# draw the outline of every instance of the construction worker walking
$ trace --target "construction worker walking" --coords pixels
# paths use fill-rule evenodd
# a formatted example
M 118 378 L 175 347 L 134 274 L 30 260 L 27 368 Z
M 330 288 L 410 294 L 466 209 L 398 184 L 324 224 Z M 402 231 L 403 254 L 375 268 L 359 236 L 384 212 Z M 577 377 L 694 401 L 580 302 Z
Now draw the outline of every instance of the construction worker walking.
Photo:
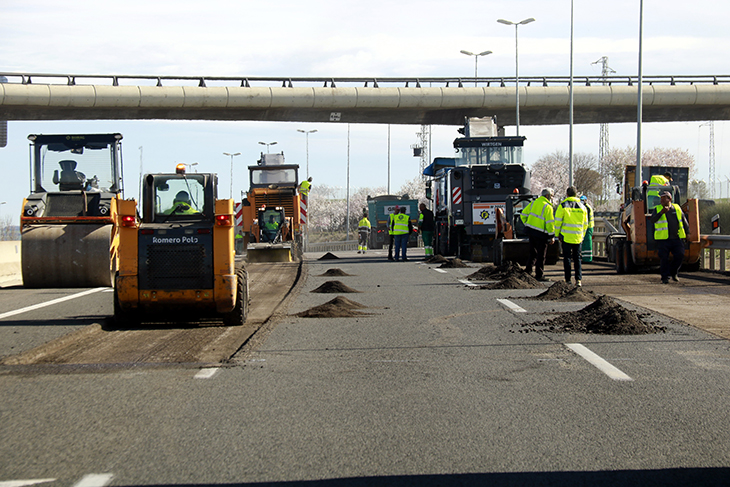
M 394 215 L 392 227 L 394 239 L 395 253 L 394 260 L 398 262 L 402 253 L 402 260 L 407 262 L 407 248 L 408 240 L 413 229 L 412 224 L 409 217 L 406 213 L 406 207 L 400 207 L 400 213 Z
M 677 274 L 683 262 L 685 249 L 684 240 L 689 234 L 689 224 L 680 206 L 672 202 L 672 192 L 663 190 L 660 194 L 660 204 L 651 210 L 650 222 L 654 224 L 654 239 L 657 244 L 657 248 L 660 259 L 660 265 L 661 283 L 667 284 L 670 276 L 675 283 L 679 280 Z M 673 258 L 670 262 L 670 253 Z
M 371 224 L 368 218 L 368 214 L 367 210 L 363 210 L 363 218 L 359 221 L 358 226 L 359 241 L 358 242 L 358 253 L 366 253 L 371 230 Z
M 555 214 L 555 234 L 562 243 L 562 248 L 564 260 L 564 273 L 566 282 L 571 283 L 571 260 L 575 268 L 576 286 L 582 287 L 582 269 L 581 246 L 588 227 L 588 221 L 586 208 L 577 197 L 577 190 L 571 186 L 566 189 L 566 198 L 559 204 Z
M 586 208 L 588 221 L 588 227 L 582 243 L 581 250 L 582 262 L 591 262 L 593 257 L 592 238 L 594 230 L 594 211 L 588 202 L 586 195 L 581 195 L 580 200 Z
M 538 281 L 550 281 L 544 274 L 544 268 L 547 252 L 547 246 L 554 243 L 554 216 L 551 201 L 554 191 L 550 188 L 544 188 L 541 193 L 541 196 L 530 203 L 522 212 L 520 216 L 522 221 L 525 225 L 529 240 L 529 259 L 525 271 L 530 275 L 534 267 L 535 276 Z

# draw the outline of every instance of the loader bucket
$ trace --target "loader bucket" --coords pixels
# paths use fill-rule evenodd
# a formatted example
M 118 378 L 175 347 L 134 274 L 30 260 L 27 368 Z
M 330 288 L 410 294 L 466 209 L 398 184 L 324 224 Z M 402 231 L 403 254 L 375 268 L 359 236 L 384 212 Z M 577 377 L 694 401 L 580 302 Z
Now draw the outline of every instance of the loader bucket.
M 247 262 L 251 263 L 266 262 L 291 262 L 292 258 L 291 245 L 275 244 L 254 244 L 247 247 Z

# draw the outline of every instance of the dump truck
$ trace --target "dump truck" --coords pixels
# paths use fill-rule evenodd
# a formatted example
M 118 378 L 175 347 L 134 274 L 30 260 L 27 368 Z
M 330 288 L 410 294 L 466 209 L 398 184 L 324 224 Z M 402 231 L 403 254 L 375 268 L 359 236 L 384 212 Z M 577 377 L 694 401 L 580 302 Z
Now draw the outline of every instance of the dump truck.
M 520 201 L 530 201 L 536 197 L 530 194 L 530 173 L 522 162 L 522 148 L 526 138 L 522 136 L 499 136 L 495 121 L 491 118 L 468 118 L 464 128 L 458 131 L 466 136 L 455 139 L 453 144 L 458 156 L 452 158 L 438 157 L 424 171 L 424 175 L 431 178 L 427 183 L 427 196 L 431 199 L 435 217 L 434 252 L 443 255 L 454 255 L 462 259 L 470 259 L 474 261 L 493 261 L 494 246 L 497 233 L 497 210 L 505 214 L 508 198 L 516 195 L 522 197 Z
M 406 194 L 400 196 L 394 195 L 389 195 L 367 196 L 368 216 L 371 226 L 369 248 L 374 249 L 381 249 L 385 246 L 389 245 L 389 233 L 388 228 L 391 214 L 395 213 L 396 208 L 405 207 L 410 220 L 414 227 L 417 226 L 419 215 L 418 200 L 412 199 Z M 409 236 L 408 247 L 414 247 L 418 245 L 418 238 L 415 232 Z
M 301 259 L 303 248 L 303 235 L 305 224 L 302 220 L 301 198 L 297 191 L 299 183 L 298 176 L 299 165 L 285 163 L 283 152 L 276 154 L 262 154 L 256 166 L 249 166 L 250 185 L 246 196 L 242 201 L 242 229 L 248 262 L 284 262 Z
M 117 326 L 137 326 L 143 321 L 189 321 L 193 319 L 210 319 L 221 320 L 227 325 L 242 325 L 246 320 L 249 302 L 248 275 L 242 261 L 236 263 L 234 245 L 234 220 L 233 199 L 217 199 L 217 175 L 209 173 L 186 174 L 185 164 L 178 164 L 175 173 L 147 174 L 143 177 L 141 214 L 134 199 L 119 201 L 117 220 L 119 231 L 119 268 L 116 274 L 114 294 L 114 315 Z
M 24 287 L 36 288 L 111 287 L 117 266 L 117 228 L 115 224 L 118 204 L 123 198 L 121 141 L 123 136 L 118 133 L 106 134 L 89 134 L 29 135 L 30 145 L 31 186 L 30 195 L 23 201 L 23 212 L 20 219 L 21 235 L 21 267 Z
M 687 271 L 699 270 L 701 249 L 708 244 L 701 239 L 700 230 L 698 200 L 687 197 L 689 168 L 683 167 L 642 166 L 642 185 L 635 186 L 636 166 L 630 165 L 625 167 L 622 193 L 623 199 L 619 212 L 620 231 L 609 234 L 606 239 L 606 251 L 609 262 L 613 262 L 617 273 L 631 273 L 646 267 L 659 265 L 660 261 L 654 236 L 654 228 L 650 221 L 651 210 L 659 204 L 659 191 L 670 191 L 673 195 L 672 201 L 680 205 L 688 220 L 690 227 L 689 235 L 685 243 L 685 252 L 682 268 Z M 663 175 L 670 172 L 673 180 L 669 185 L 652 184 L 652 176 Z

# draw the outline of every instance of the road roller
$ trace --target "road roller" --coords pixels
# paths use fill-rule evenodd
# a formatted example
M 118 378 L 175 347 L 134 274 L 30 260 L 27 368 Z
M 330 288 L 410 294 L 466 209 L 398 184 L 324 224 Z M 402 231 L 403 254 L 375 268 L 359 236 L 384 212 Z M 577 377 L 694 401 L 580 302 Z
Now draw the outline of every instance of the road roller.
M 30 288 L 111 287 L 117 265 L 117 234 L 115 223 L 118 202 L 123 199 L 121 133 L 95 134 L 29 135 L 30 145 L 31 184 L 30 195 L 24 200 L 21 218 L 21 266 L 24 286 Z
M 115 281 L 114 302 L 115 324 L 119 327 L 137 326 L 146 323 L 169 322 L 173 323 L 206 320 L 222 321 L 227 325 L 241 325 L 246 322 L 249 300 L 247 273 L 242 261 L 236 263 L 234 243 L 234 212 L 232 199 L 217 199 L 217 175 L 210 173 L 186 174 L 185 164 L 178 164 L 175 173 L 148 174 L 143 177 L 141 214 L 134 200 L 120 200 L 116 226 L 119 230 L 119 266 Z

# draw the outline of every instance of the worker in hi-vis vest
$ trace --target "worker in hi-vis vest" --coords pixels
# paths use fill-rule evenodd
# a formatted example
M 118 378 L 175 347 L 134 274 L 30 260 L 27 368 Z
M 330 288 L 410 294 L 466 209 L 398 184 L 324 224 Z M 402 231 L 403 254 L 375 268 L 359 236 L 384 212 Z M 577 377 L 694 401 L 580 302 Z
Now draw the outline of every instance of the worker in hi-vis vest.
M 654 239 L 657 245 L 657 249 L 660 260 L 660 268 L 661 282 L 667 285 L 671 275 L 673 281 L 678 282 L 677 273 L 683 262 L 685 249 L 684 240 L 689 234 L 689 224 L 686 217 L 678 204 L 672 203 L 672 194 L 668 191 L 661 191 L 660 196 L 660 204 L 652 209 L 650 221 L 654 224 Z M 672 261 L 668 260 L 671 253 Z
M 371 230 L 371 224 L 368 218 L 368 214 L 367 210 L 363 210 L 363 215 L 361 219 L 358 224 L 358 233 L 359 237 L 358 246 L 358 253 L 366 253 Z

